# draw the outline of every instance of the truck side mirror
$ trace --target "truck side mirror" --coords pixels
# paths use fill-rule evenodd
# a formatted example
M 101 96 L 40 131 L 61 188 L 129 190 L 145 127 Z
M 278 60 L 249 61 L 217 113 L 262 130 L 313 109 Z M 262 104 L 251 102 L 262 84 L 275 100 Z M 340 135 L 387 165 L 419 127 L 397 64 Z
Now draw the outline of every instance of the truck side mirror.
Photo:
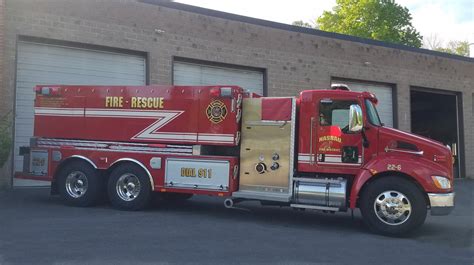
M 360 106 L 356 104 L 352 104 L 351 106 L 350 104 L 349 115 L 349 131 L 352 132 L 359 132 L 362 130 L 363 126 L 363 122 L 362 111 Z

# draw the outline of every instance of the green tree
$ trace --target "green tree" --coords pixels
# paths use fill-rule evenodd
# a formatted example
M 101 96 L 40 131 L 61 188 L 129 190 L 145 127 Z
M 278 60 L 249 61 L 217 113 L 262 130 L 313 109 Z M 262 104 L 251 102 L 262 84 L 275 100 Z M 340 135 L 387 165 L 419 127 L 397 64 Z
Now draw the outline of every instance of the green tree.
M 345 34 L 406 45 L 414 47 L 421 47 L 422 43 L 422 37 L 418 31 L 414 28 L 411 22 L 412 18 L 408 9 L 398 4 L 393 0 L 336 0 L 336 5 L 332 11 L 324 11 L 322 15 L 317 19 L 317 24 L 321 30 Z
M 449 41 L 447 47 L 436 47 L 432 50 L 454 54 L 455 54 L 468 57 L 470 56 L 469 43 L 468 41 Z
M 9 156 L 12 142 L 10 130 L 11 126 L 10 125 L 9 114 L 11 113 L 8 113 L 2 117 L 0 117 L 0 168 L 2 167 L 7 160 Z
M 301 21 L 303 20 L 297 20 L 299 21 L 294 21 L 292 24 L 292 25 L 297 26 L 311 28 L 315 28 L 315 25 L 313 25 L 307 22 Z

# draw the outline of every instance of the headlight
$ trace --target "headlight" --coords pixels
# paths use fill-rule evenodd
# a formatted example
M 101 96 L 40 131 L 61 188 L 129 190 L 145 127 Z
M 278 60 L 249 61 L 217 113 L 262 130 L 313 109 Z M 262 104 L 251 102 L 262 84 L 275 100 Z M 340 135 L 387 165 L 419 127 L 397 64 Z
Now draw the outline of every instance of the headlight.
M 445 177 L 439 176 L 431 176 L 432 179 L 436 187 L 440 189 L 450 189 L 451 187 L 451 183 L 449 179 Z

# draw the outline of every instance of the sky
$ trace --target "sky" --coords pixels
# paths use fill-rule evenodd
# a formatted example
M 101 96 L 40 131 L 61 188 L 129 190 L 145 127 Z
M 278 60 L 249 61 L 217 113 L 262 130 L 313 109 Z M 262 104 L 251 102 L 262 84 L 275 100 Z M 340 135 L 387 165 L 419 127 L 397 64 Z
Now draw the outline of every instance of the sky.
M 436 38 L 444 45 L 449 41 L 468 41 L 474 44 L 474 0 L 396 0 L 397 3 L 408 8 L 413 18 L 412 23 L 425 39 L 430 38 Z M 314 21 L 319 16 L 326 10 L 331 10 L 335 4 L 336 0 L 293 0 L 289 1 L 263 0 L 174 0 L 177 2 L 252 17 L 283 23 L 290 24 L 294 21 L 301 20 L 308 22 Z M 474 54 L 473 49 L 473 45 L 471 45 L 471 54 Z

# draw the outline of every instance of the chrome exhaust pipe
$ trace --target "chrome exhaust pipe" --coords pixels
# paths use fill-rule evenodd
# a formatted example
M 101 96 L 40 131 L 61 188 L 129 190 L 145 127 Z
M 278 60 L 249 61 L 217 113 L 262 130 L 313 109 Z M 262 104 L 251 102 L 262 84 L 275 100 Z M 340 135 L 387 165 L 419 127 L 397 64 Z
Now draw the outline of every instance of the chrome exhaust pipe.
M 234 202 L 232 198 L 228 198 L 224 200 L 224 204 L 225 208 L 229 208 L 227 209 L 233 208 L 234 204 Z

